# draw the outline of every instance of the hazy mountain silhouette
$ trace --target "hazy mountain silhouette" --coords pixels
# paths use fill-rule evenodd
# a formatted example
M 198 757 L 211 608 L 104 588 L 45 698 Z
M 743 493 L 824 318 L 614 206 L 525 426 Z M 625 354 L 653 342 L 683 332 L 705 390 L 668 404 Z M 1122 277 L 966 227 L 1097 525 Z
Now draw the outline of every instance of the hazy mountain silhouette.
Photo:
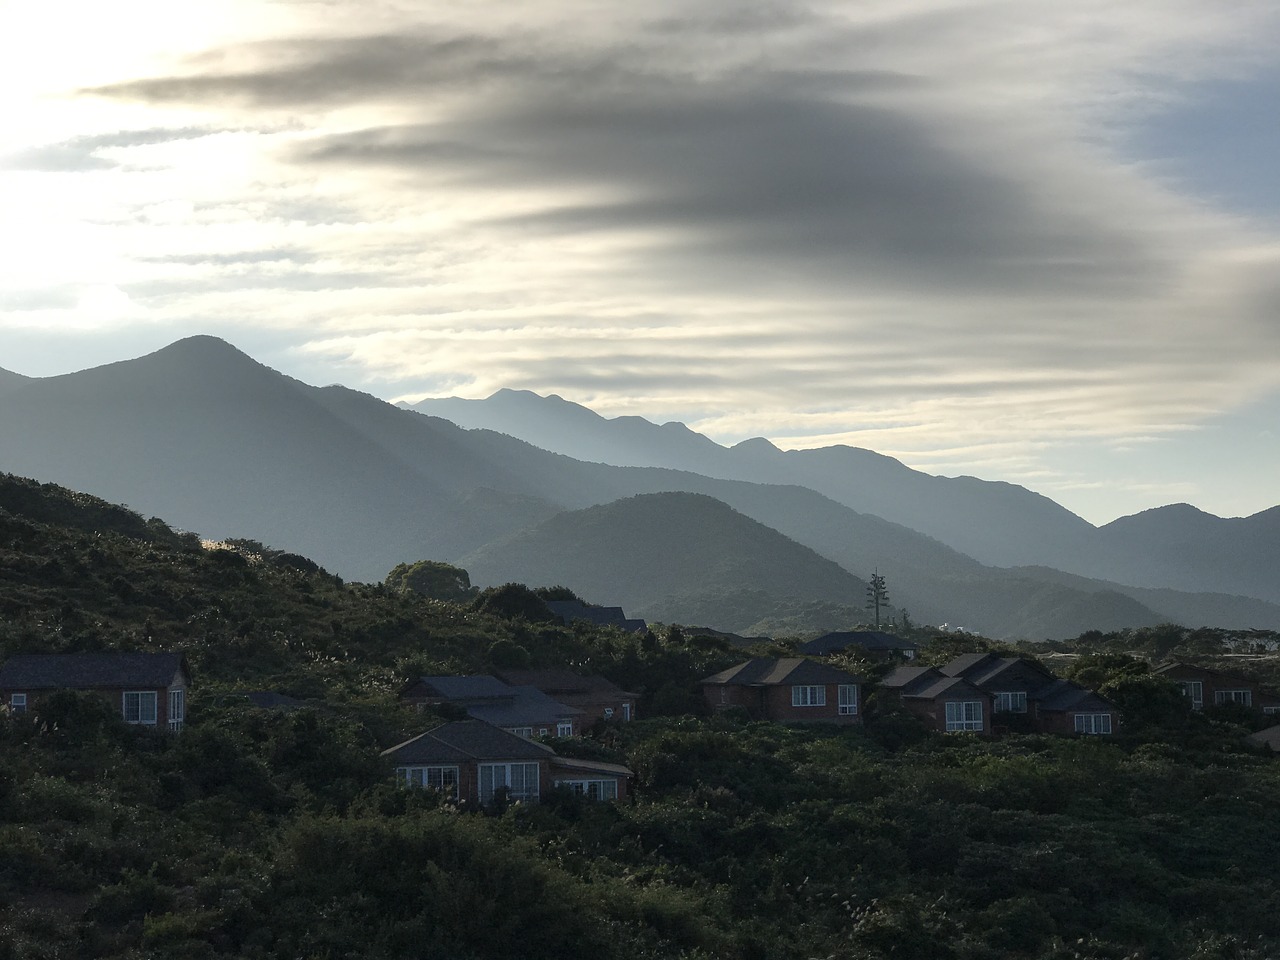
M 516 581 L 542 585 L 571 584 L 580 594 L 623 606 L 629 615 L 687 623 L 709 621 L 729 631 L 743 630 L 763 617 L 810 602 L 837 599 L 860 605 L 867 585 L 835 563 L 709 496 L 686 493 L 646 494 L 578 511 L 568 511 L 462 558 L 475 583 L 488 584 Z
M 1002 567 L 1043 566 L 1138 586 L 1249 595 L 1280 604 L 1280 507 L 1246 518 L 1225 520 L 1184 505 L 1159 508 L 1097 528 L 1045 497 L 1016 485 L 964 477 L 936 477 L 913 470 L 894 459 L 859 448 L 836 446 L 800 451 L 783 451 L 759 437 L 726 448 L 678 424 L 656 425 L 636 417 L 609 419 L 560 398 L 507 390 L 481 401 L 446 399 L 421 401 L 414 409 L 444 415 L 463 426 L 484 426 L 581 459 L 680 468 L 711 476 L 774 484 L 798 484 L 819 492 L 859 512 L 887 519 L 929 536 L 982 563 Z
M 705 498 L 655 500 L 711 516 L 732 509 L 863 578 L 877 568 L 890 578 L 891 598 L 920 621 L 952 623 L 995 635 L 1059 636 L 1168 619 L 1171 607 L 1195 612 L 1195 597 L 1157 606 L 1118 586 L 1109 598 L 1101 590 L 1027 571 L 995 570 L 910 528 L 851 508 L 804 486 L 720 479 L 670 468 L 614 466 L 582 462 L 489 430 L 465 430 L 449 421 L 400 409 L 344 387 L 315 388 L 268 369 L 222 341 L 197 336 L 138 359 L 52 378 L 0 377 L 0 470 L 54 482 L 123 504 L 209 537 L 246 537 L 310 556 L 342 576 L 378 581 L 398 562 L 430 558 L 454 561 L 471 552 L 497 565 L 483 548 L 562 514 L 646 494 L 688 492 Z M 669 564 L 688 551 L 723 560 L 685 606 L 647 615 L 676 620 L 673 612 L 733 589 L 758 606 L 760 558 L 740 554 L 749 538 L 709 522 L 705 530 L 724 531 L 725 542 L 695 542 L 677 529 L 671 533 Z M 728 451 L 682 428 L 669 431 L 693 454 L 775 457 L 763 440 Z M 858 580 L 818 578 L 822 603 L 861 606 Z M 864 458 L 878 470 L 914 474 L 899 463 L 862 451 L 844 450 L 835 456 Z M 609 510 L 596 516 L 599 529 L 631 519 L 630 513 Z M 618 595 L 569 584 L 602 603 Z M 648 436 L 663 429 L 638 421 L 627 426 Z M 805 588 L 790 599 L 807 604 L 816 591 Z M 1253 626 L 1280 625 L 1280 608 L 1270 608 L 1272 619 Z

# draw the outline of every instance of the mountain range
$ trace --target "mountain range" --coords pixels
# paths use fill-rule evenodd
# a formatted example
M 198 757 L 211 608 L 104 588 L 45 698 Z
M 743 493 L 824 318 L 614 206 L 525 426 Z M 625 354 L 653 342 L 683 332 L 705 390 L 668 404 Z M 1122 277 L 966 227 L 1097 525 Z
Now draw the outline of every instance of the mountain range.
M 638 616 L 746 631 L 764 621 L 814 630 L 849 626 L 862 608 L 866 578 L 876 569 L 888 579 L 892 602 L 918 622 L 947 623 L 996 636 L 1055 637 L 1173 620 L 1194 625 L 1280 629 L 1280 509 L 1228 521 L 1184 506 L 1165 507 L 1096 528 L 1047 498 L 1011 484 L 925 475 L 879 453 L 847 447 L 785 452 L 760 439 L 725 448 L 679 424 L 654 425 L 638 418 L 608 419 L 558 398 L 504 390 L 485 401 L 430 400 L 409 411 L 341 386 L 314 387 L 275 372 L 214 337 L 193 337 L 141 358 L 56 377 L 30 378 L 0 370 L 0 470 L 68 486 L 134 508 L 210 538 L 245 537 L 307 555 L 347 578 L 378 581 L 398 562 L 437 558 L 466 566 L 476 583 L 565 584 L 594 602 L 626 604 Z

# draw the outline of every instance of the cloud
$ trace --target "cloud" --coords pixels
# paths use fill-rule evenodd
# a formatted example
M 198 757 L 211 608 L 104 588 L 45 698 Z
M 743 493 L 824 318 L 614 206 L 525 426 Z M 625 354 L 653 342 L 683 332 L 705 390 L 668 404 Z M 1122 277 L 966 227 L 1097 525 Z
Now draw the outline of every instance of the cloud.
M 0 167 L 15 170 L 26 170 L 50 172 L 82 172 L 113 169 L 123 165 L 121 161 L 109 159 L 102 152 L 195 139 L 211 135 L 215 131 L 193 128 L 170 129 L 155 128 L 142 130 L 130 130 L 101 134 L 80 136 L 54 143 L 19 150 L 0 158 Z

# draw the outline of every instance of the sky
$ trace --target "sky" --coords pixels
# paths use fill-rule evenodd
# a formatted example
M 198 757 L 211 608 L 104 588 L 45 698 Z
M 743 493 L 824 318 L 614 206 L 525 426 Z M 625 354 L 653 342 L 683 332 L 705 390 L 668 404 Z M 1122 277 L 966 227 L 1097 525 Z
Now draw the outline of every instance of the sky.
M 1220 516 L 1243 516 L 1280 504 L 1280 124 L 1280 4 L 1202 0 L 726 2 L 618 4 L 586 0 L 450 3 L 373 0 L 0 1 L 0 369 L 44 377 L 145 354 L 192 333 L 219 335 L 271 367 L 313 384 L 342 383 L 390 400 L 488 395 L 503 387 L 558 394 L 602 413 L 681 421 L 725 444 L 761 435 L 788 449 L 846 442 L 896 457 L 918 470 L 1022 483 L 1098 524 L 1165 503 L 1189 502 Z

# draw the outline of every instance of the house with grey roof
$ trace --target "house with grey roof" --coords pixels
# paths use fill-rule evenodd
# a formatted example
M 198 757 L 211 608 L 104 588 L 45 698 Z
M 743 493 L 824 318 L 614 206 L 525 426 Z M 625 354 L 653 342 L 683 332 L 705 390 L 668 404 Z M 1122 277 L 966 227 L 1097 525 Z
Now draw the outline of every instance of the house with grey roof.
M 991 733 L 992 696 L 963 678 L 949 676 L 936 668 L 920 666 L 901 666 L 880 681 L 880 688 L 896 694 L 905 708 L 923 720 L 930 728 L 941 732 L 954 733 L 967 732 L 985 734 Z
M 1071 681 L 1059 678 L 1035 662 L 1019 657 L 1003 657 L 988 653 L 960 655 L 938 669 L 948 676 L 961 678 L 992 696 L 993 723 L 1038 732 L 1108 735 L 1118 731 L 1121 717 L 1116 705 L 1102 696 Z
M 579 600 L 552 600 L 546 602 L 547 607 L 564 625 L 569 626 L 575 621 L 581 620 L 599 626 L 612 626 L 627 632 L 638 633 L 648 628 L 644 619 L 628 618 L 621 607 L 596 606 Z
M 843 723 L 861 723 L 861 695 L 864 679 L 829 665 L 805 658 L 755 658 L 736 665 L 700 681 L 707 706 L 713 711 L 736 707 L 744 708 L 752 718 L 787 722 L 820 721 Z
M 417 678 L 402 689 L 400 697 L 403 702 L 419 706 L 452 705 L 472 717 L 522 737 L 545 736 L 575 737 L 581 733 L 583 710 L 559 701 L 531 685 L 510 685 L 491 675 L 469 675 L 465 676 L 431 676 Z
M 503 793 L 513 801 L 535 802 L 558 786 L 595 799 L 621 799 L 626 796 L 628 779 L 634 774 L 623 765 L 560 757 L 550 747 L 528 740 L 479 720 L 464 720 L 444 724 L 383 751 L 382 755 L 393 767 L 396 779 L 408 786 L 436 790 L 457 801 L 487 804 Z
M 1154 674 L 1176 683 L 1194 710 L 1200 710 L 1207 706 L 1220 706 L 1226 704 L 1235 704 L 1267 714 L 1280 714 L 1280 694 L 1247 677 L 1181 661 L 1174 661 L 1155 668 Z
M 184 725 L 187 692 L 190 685 L 190 673 L 184 657 L 180 653 L 98 652 L 73 654 L 17 654 L 0 667 L 0 703 L 12 714 L 23 714 L 37 707 L 41 697 L 60 690 L 86 691 L 100 696 L 117 709 L 125 723 L 174 732 Z

